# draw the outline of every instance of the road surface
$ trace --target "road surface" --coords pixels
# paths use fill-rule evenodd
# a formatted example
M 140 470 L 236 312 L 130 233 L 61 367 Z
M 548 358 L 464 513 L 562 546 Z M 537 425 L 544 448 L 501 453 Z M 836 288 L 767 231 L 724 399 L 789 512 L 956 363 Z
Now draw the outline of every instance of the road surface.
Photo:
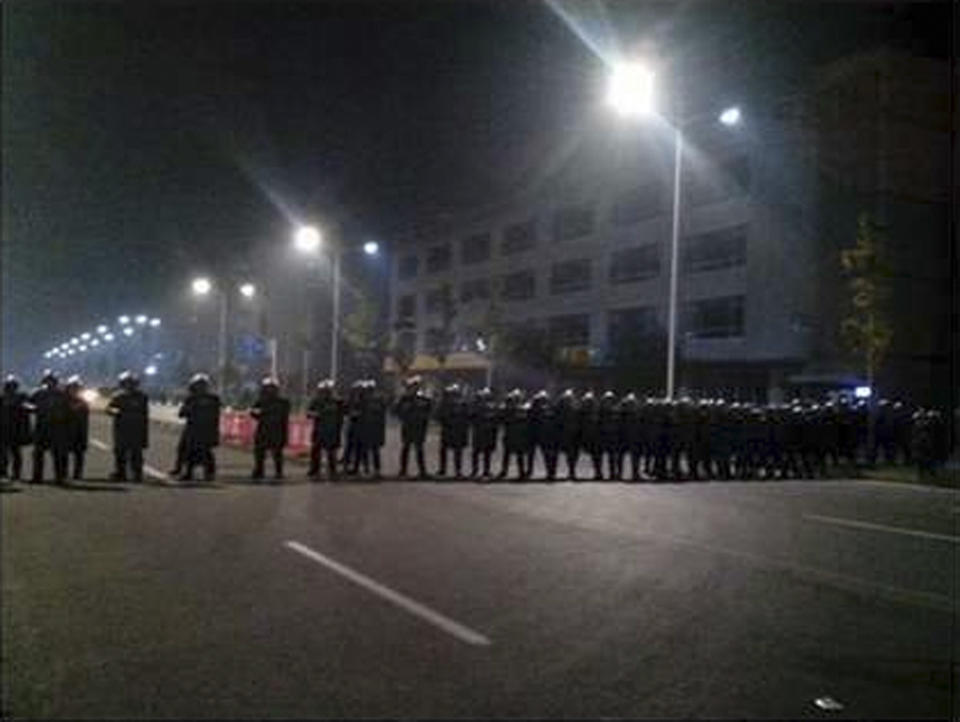
M 21 484 L 5 490 L 2 499 L 3 712 L 27 718 L 532 717 L 948 718 L 956 715 L 956 595 L 959 501 L 953 491 L 873 482 L 835 481 L 664 483 L 627 483 L 305 482 L 303 465 L 293 465 L 284 484 L 251 484 L 247 452 L 219 450 L 221 477 L 214 485 L 178 485 L 159 479 L 173 457 L 175 429 L 155 423 L 147 461 L 155 478 L 143 485 L 106 483 L 110 462 L 107 420 L 93 417 L 88 481 L 65 488 Z

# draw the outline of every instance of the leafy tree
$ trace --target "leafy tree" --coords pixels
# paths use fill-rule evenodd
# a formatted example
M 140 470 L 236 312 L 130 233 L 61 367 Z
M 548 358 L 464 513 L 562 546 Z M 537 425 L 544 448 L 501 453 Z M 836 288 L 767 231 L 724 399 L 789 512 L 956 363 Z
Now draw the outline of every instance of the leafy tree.
M 848 314 L 842 319 L 840 330 L 842 339 L 849 350 L 859 357 L 863 365 L 868 385 L 872 386 L 892 342 L 893 332 L 886 305 L 890 292 L 891 269 L 886 259 L 878 228 L 866 212 L 859 215 L 855 246 L 841 251 L 840 259 L 843 273 L 847 280 L 848 300 Z
M 384 336 L 379 329 L 380 305 L 366 294 L 358 294 L 357 301 L 353 311 L 345 317 L 342 329 L 343 337 L 357 356 L 362 367 L 376 367 L 380 359 L 386 350 L 386 344 Z

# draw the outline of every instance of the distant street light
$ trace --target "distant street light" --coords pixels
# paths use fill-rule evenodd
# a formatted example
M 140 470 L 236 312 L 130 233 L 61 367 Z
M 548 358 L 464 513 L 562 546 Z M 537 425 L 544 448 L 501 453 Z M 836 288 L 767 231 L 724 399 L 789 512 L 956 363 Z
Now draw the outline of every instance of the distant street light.
M 81 344 L 78 348 L 79 351 L 82 352 L 86 352 L 88 349 L 89 348 L 85 345 Z
M 128 326 L 123 328 L 123 334 L 129 337 L 133 335 L 134 333 L 134 328 L 130 326 Z
M 654 112 L 654 104 L 655 73 L 648 67 L 641 62 L 618 63 L 611 70 L 608 84 L 607 101 L 621 116 L 640 117 L 648 115 Z
M 79 345 L 80 341 L 78 337 L 75 337 L 71 338 L 70 343 L 71 346 L 75 346 Z
M 102 335 L 107 333 L 109 329 L 106 325 L 99 325 L 96 330 L 98 334 Z
M 144 370 L 145 375 L 150 376 L 154 376 L 157 372 L 157 367 L 152 364 L 147 366 Z
M 149 322 L 150 327 L 156 328 L 160 326 L 161 324 L 161 319 L 157 318 L 152 318 Z
M 319 250 L 322 240 L 320 232 L 314 226 L 302 226 L 295 232 L 294 239 L 294 244 L 299 251 L 310 254 L 316 253 Z
M 379 244 L 373 241 L 369 241 L 364 244 L 363 249 L 364 253 L 371 256 L 378 254 L 379 250 Z
M 100 342 L 99 340 L 94 338 L 90 341 L 90 345 L 91 347 L 95 347 L 99 346 Z
M 256 288 L 254 284 L 247 282 L 249 283 L 244 283 L 239 286 L 239 291 L 242 296 L 248 299 L 253 298 L 256 294 Z
M 191 287 L 194 294 L 200 296 L 207 296 L 213 289 L 212 283 L 207 277 L 200 277 L 193 280 Z
M 91 334 L 88 332 L 86 332 L 81 334 L 80 338 L 85 341 L 87 341 L 91 338 Z
M 145 315 L 138 315 L 135 320 L 138 325 L 145 325 L 148 321 L 148 317 Z
M 109 332 L 105 334 L 104 335 L 104 341 L 107 342 L 112 342 L 115 338 L 114 334 Z
M 123 316 L 118 317 L 118 322 L 122 325 L 128 325 L 130 322 L 130 317 L 126 315 L 121 315 Z
M 741 119 L 741 113 L 738 107 L 733 107 L 726 109 L 720 114 L 719 118 L 720 122 L 728 127 L 738 125 Z

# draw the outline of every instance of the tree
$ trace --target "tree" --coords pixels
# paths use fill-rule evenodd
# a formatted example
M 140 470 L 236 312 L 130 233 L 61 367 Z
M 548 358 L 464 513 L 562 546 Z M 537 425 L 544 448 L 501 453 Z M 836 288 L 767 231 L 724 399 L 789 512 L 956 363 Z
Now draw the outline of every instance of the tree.
M 860 357 L 868 384 L 871 388 L 892 342 L 893 332 L 886 305 L 890 292 L 891 269 L 887 262 L 877 226 L 866 212 L 859 215 L 855 246 L 841 251 L 840 257 L 843 274 L 847 278 L 848 300 L 848 314 L 842 319 L 840 330 L 842 339 L 849 350 Z
M 344 320 L 342 331 L 343 337 L 357 356 L 364 371 L 364 376 L 370 367 L 376 367 L 385 350 L 386 345 L 384 336 L 380 331 L 379 323 L 380 305 L 366 294 L 358 294 L 356 305 L 353 310 Z

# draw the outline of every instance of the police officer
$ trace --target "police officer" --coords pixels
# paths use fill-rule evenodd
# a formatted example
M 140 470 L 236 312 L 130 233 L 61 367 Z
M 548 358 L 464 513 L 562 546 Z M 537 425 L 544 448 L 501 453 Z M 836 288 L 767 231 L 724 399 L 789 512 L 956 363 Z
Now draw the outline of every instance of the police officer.
M 359 452 L 361 464 L 365 474 L 369 473 L 372 467 L 373 476 L 376 480 L 381 478 L 381 448 L 385 445 L 386 429 L 386 415 L 387 403 L 379 392 L 375 380 L 369 379 L 364 381 L 361 409 L 359 420 Z
M 620 425 L 619 410 L 616 396 L 613 392 L 608 390 L 601 397 L 598 413 L 598 421 L 601 452 L 607 461 L 608 480 L 621 480 Z
M 250 477 L 255 480 L 263 480 L 266 454 L 269 450 L 273 460 L 276 480 L 283 479 L 283 450 L 288 441 L 290 406 L 289 400 L 281 396 L 278 381 L 272 377 L 266 377 L 261 382 L 259 394 L 250 410 L 250 414 L 257 422 L 254 438 L 254 468 Z
M 529 406 L 528 421 L 528 442 L 529 446 L 526 463 L 528 474 L 532 476 L 534 468 L 537 448 L 539 449 L 544 462 L 546 478 L 551 479 L 555 478 L 557 449 L 559 443 L 553 409 L 548 392 L 540 389 L 534 396 Z
M 579 406 L 574 389 L 566 389 L 557 401 L 554 412 L 559 435 L 559 447 L 565 458 L 567 469 L 567 479 L 575 481 L 577 477 L 576 471 L 579 458 L 581 442 L 580 430 Z
M 395 411 L 401 423 L 401 435 L 400 478 L 406 478 L 410 449 L 414 448 L 420 479 L 430 479 L 425 467 L 424 447 L 432 406 L 430 398 L 421 391 L 421 380 L 418 375 L 407 380 L 405 391 L 397 403 Z
M 501 412 L 501 417 L 503 428 L 503 452 L 501 468 L 498 478 L 503 479 L 508 475 L 511 457 L 516 459 L 517 473 L 516 480 L 522 480 L 528 478 L 529 472 L 525 465 L 529 449 L 528 408 L 524 405 L 522 392 L 518 389 L 513 389 L 506 397 Z
M 68 462 L 71 456 L 73 460 L 73 469 L 72 478 L 77 481 L 83 478 L 85 455 L 88 446 L 89 424 L 89 405 L 82 396 L 83 385 L 79 376 L 75 375 L 68 379 L 65 389 L 67 394 L 69 407 L 69 429 Z
M 106 412 L 113 417 L 113 442 L 115 467 L 111 480 L 126 481 L 128 470 L 134 482 L 141 482 L 143 478 L 143 452 L 148 446 L 149 418 L 149 401 L 147 395 L 141 390 L 138 377 L 130 371 L 125 371 L 119 375 L 119 391 L 113 395 L 106 408 Z
M 308 407 L 306 415 L 313 421 L 311 440 L 310 462 L 308 477 L 313 480 L 318 479 L 320 474 L 321 458 L 325 451 L 327 459 L 329 479 L 333 480 L 337 479 L 337 455 L 341 442 L 341 434 L 345 411 L 345 403 L 334 394 L 334 383 L 332 379 L 324 379 L 317 384 L 317 390 Z
M 51 371 L 47 370 L 43 374 L 40 387 L 30 396 L 30 407 L 35 415 L 32 483 L 42 483 L 45 454 L 49 451 L 53 458 L 55 481 L 60 484 L 65 481 L 67 473 L 67 457 L 70 438 L 70 415 L 69 402 L 66 394 L 60 386 L 57 376 Z
M 622 478 L 625 474 L 625 459 L 629 457 L 630 461 L 631 480 L 640 482 L 641 476 L 640 459 L 642 442 L 641 435 L 640 404 L 634 392 L 629 392 L 621 400 L 619 406 L 619 416 L 620 422 L 617 466 L 620 470 Z
M 342 468 L 345 474 L 354 475 L 358 473 L 360 461 L 360 417 L 364 400 L 364 380 L 356 380 L 352 384 L 346 400 L 345 410 L 346 416 L 346 433 L 345 448 L 342 460 Z
M 600 425 L 600 413 L 599 404 L 593 392 L 588 390 L 579 401 L 579 423 L 581 448 L 588 454 L 591 460 L 594 472 L 594 480 L 603 480 L 602 461 L 603 448 Z
M 469 430 L 469 410 L 463 398 L 460 386 L 455 383 L 449 385 L 444 391 L 437 409 L 437 419 L 440 424 L 441 429 L 438 476 L 442 477 L 446 475 L 448 451 L 453 452 L 455 478 L 460 478 L 462 474 L 462 463 L 463 449 L 467 445 Z
M 192 481 L 194 467 L 202 464 L 204 471 L 204 481 L 211 481 L 215 478 L 216 462 L 213 450 L 219 443 L 219 424 L 221 404 L 220 397 L 211 391 L 209 378 L 206 374 L 198 373 L 192 378 L 188 388 L 189 394 L 179 409 L 179 416 L 186 420 L 185 430 L 186 460 L 184 473 L 180 477 L 180 481 Z
M 22 447 L 30 443 L 31 433 L 27 395 L 19 390 L 20 386 L 17 378 L 11 374 L 5 377 L 2 397 L 0 397 L 0 448 L 0 478 L 7 478 L 9 469 L 11 479 L 20 480 L 22 472 Z
M 480 461 L 482 457 L 482 474 L 484 478 L 489 478 L 491 474 L 491 456 L 496 447 L 499 427 L 499 410 L 490 388 L 483 388 L 477 393 L 470 410 L 472 453 L 471 476 L 475 478 L 480 472 Z

